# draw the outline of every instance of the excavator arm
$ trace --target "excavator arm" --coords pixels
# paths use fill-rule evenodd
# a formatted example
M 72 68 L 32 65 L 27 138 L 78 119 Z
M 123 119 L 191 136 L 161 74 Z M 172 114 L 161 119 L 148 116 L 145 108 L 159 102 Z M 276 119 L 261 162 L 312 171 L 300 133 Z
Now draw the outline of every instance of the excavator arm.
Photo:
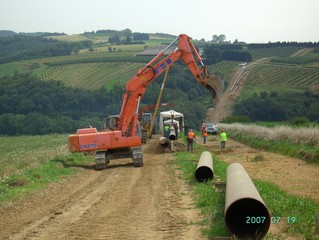
M 163 51 L 160 53 L 136 74 L 126 85 L 126 93 L 123 97 L 123 102 L 118 124 L 118 130 L 121 130 L 123 134 L 130 128 L 130 137 L 135 134 L 138 115 L 139 102 L 146 92 L 146 87 L 153 81 L 171 65 L 181 58 L 199 83 L 205 86 L 209 86 L 207 81 L 210 77 L 207 72 L 202 60 L 194 46 L 187 35 L 181 34 Z M 173 45 L 178 40 L 178 45 L 177 49 L 164 58 L 159 60 L 164 54 L 167 49 Z M 198 69 L 197 62 L 201 63 L 201 68 Z

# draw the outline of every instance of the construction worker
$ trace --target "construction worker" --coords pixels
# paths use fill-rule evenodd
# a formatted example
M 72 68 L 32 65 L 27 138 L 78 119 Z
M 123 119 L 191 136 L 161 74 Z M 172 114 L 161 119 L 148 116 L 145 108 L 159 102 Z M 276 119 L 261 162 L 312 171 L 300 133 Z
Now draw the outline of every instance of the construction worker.
M 221 145 L 221 149 L 224 149 L 225 147 L 226 142 L 227 140 L 227 136 L 223 129 L 221 131 L 220 137 Z
M 193 154 L 194 152 L 194 139 L 196 138 L 195 134 L 192 129 L 190 129 L 187 135 L 187 150 L 189 153 L 189 150 L 191 150 Z
M 201 128 L 202 134 L 203 132 L 203 130 L 206 129 L 206 125 L 205 122 L 203 122 Z
M 203 138 L 203 143 L 206 144 L 206 140 L 208 135 L 208 133 L 206 129 L 207 128 L 203 128 L 202 132 Z
M 164 137 L 168 138 L 169 136 L 170 130 L 170 126 L 167 124 L 165 124 L 164 129 Z

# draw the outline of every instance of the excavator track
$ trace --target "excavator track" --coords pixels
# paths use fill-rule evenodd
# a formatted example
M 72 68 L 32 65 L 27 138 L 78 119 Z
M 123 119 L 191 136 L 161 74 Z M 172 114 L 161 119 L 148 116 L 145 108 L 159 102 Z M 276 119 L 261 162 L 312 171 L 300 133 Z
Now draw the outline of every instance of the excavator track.
M 132 155 L 133 163 L 134 167 L 142 167 L 143 165 L 143 156 L 142 147 L 135 147 L 133 148 L 132 149 Z
M 95 167 L 96 170 L 101 170 L 106 169 L 109 163 L 109 159 L 106 156 L 106 152 L 104 151 L 99 151 L 101 152 L 96 152 L 95 157 L 96 166 Z
M 130 149 L 127 149 L 127 153 L 121 152 L 116 154 L 108 152 L 109 151 L 100 151 L 96 152 L 95 157 L 95 163 L 96 161 L 95 169 L 98 171 L 106 169 L 111 159 L 123 158 L 127 157 L 131 157 L 133 161 L 133 166 L 136 167 L 143 167 L 143 156 L 142 147 L 134 147 Z
M 142 143 L 146 143 L 147 141 L 147 131 L 144 131 L 143 129 L 142 134 Z

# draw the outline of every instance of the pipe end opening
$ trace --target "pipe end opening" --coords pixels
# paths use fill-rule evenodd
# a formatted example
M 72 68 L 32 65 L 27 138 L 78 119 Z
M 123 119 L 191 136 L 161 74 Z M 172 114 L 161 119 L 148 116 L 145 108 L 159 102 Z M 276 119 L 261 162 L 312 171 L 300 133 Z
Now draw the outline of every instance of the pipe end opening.
M 225 220 L 227 227 L 232 234 L 239 238 L 248 239 L 260 239 L 264 237 L 267 233 L 269 229 L 270 225 L 270 216 L 268 210 L 265 205 L 261 202 L 255 199 L 249 198 L 244 198 L 236 201 L 230 205 L 225 213 Z
M 201 182 L 213 179 L 213 175 L 214 175 L 212 170 L 208 167 L 206 166 L 202 166 L 198 168 L 197 168 L 195 172 L 195 177 L 197 181 Z
M 176 136 L 174 135 L 170 135 L 169 138 L 169 140 L 176 140 Z

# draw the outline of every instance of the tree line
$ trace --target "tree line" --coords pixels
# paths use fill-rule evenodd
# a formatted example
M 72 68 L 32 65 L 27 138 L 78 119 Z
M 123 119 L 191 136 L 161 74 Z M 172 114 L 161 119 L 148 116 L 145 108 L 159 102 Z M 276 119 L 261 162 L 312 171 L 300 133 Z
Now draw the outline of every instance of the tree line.
M 211 45 L 206 45 L 204 48 L 204 56 L 206 64 L 214 64 L 223 61 L 223 60 L 228 61 L 237 61 L 248 62 L 252 61 L 252 57 L 250 53 L 244 50 L 242 50 L 242 45 L 238 44 L 215 44 Z
M 0 30 L 0 37 L 9 36 L 17 35 L 32 36 L 42 37 L 55 36 L 59 36 L 66 35 L 65 33 L 53 32 L 23 32 L 17 33 L 13 31 L 9 30 Z
M 247 98 L 243 99 L 234 105 L 234 115 L 240 116 L 244 116 L 248 118 L 253 121 L 288 121 L 292 119 L 297 117 L 301 117 L 309 121 L 319 122 L 319 94 L 315 94 L 308 91 L 296 93 L 296 92 L 279 93 L 275 91 L 267 92 L 269 91 L 263 91 L 258 94 L 256 93 Z
M 133 36 L 130 36 L 128 33 L 126 37 L 122 38 L 121 39 L 120 35 L 116 34 L 110 37 L 109 36 L 108 42 L 114 44 L 144 44 L 143 40 L 149 40 L 149 35 L 145 33 L 133 33 Z M 131 41 L 135 41 L 136 42 L 133 42 Z
M 317 47 L 319 46 L 319 42 L 297 42 L 291 41 L 293 42 L 289 42 L 283 41 L 285 42 L 281 42 L 277 41 L 279 42 L 260 43 L 255 43 L 247 44 L 248 49 L 265 48 L 282 47 L 307 47 L 305 48 L 313 47 Z
M 69 55 L 72 53 L 76 53 L 80 50 L 84 48 L 89 48 L 93 45 L 92 41 L 66 42 L 45 38 L 37 36 L 31 36 L 20 34 L 15 35 L 0 37 L 0 64 L 1 64 L 13 61 L 19 61 L 23 60 L 39 58 L 44 57 L 51 57 L 56 56 Z

